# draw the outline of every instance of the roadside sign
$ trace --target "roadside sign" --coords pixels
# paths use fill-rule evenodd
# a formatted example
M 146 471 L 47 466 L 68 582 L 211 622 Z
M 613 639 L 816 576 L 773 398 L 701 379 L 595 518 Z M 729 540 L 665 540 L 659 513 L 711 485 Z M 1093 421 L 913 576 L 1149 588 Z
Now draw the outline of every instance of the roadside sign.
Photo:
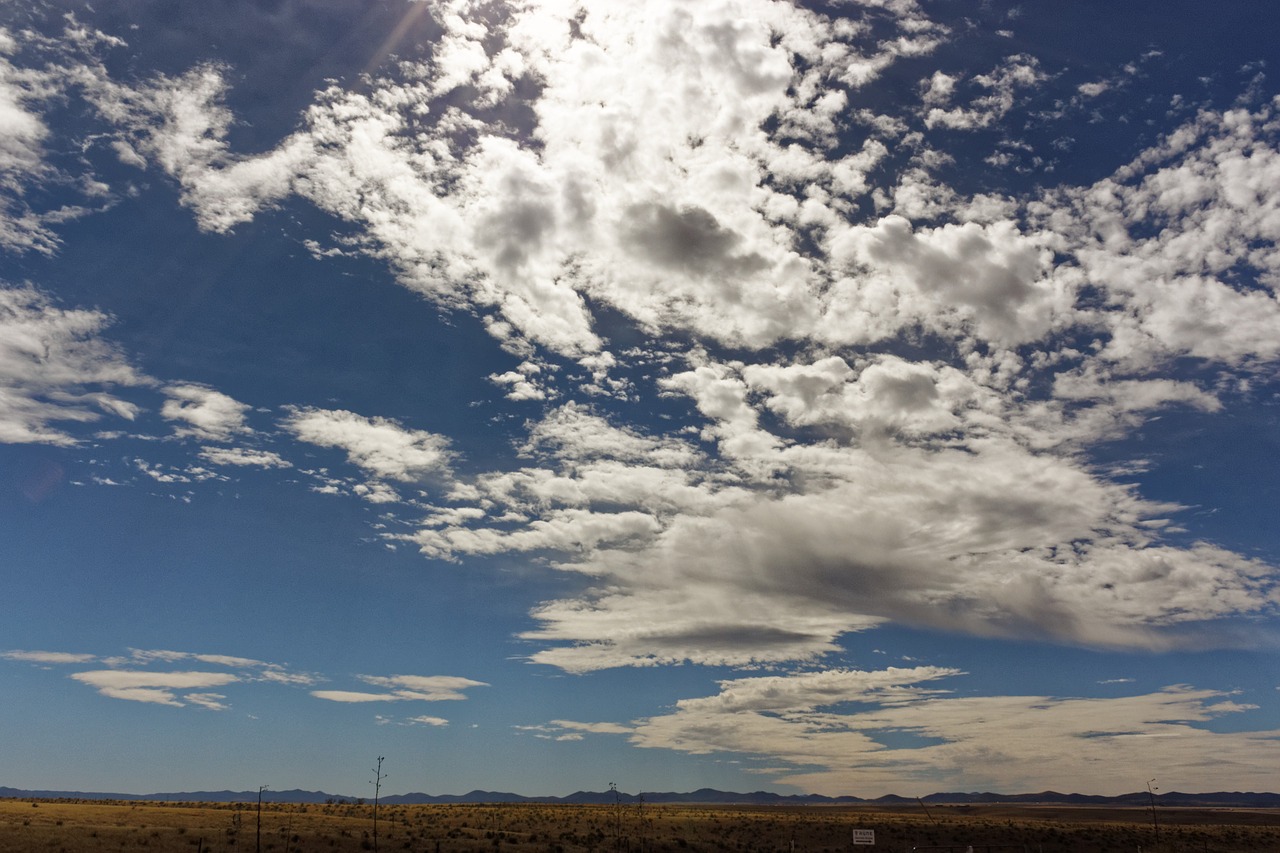
M 852 843 L 855 845 L 875 845 L 874 830 L 868 829 L 855 829 L 852 829 Z

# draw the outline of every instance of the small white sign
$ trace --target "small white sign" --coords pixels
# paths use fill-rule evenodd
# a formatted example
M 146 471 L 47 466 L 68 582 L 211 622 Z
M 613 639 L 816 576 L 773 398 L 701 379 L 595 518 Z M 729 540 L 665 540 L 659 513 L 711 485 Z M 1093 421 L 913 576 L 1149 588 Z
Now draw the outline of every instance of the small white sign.
M 855 845 L 875 845 L 874 830 L 868 829 L 852 829 L 852 843 Z

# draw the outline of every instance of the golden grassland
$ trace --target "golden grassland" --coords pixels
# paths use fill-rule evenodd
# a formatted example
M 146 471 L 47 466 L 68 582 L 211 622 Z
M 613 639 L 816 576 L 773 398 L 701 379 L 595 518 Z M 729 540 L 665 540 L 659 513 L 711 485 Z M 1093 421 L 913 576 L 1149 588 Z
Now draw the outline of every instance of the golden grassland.
M 582 806 L 524 804 L 379 806 L 376 845 L 372 805 L 262 804 L 260 816 L 255 804 L 0 799 L 0 853 L 18 853 L 144 850 L 148 853 L 286 853 L 364 851 L 435 853 L 819 853 L 847 853 L 936 849 L 1044 853 L 1135 853 L 1244 853 L 1280 850 L 1280 811 L 1205 809 L 1159 809 L 1159 844 L 1149 811 L 1138 809 L 1007 805 L 912 807 L 711 807 L 663 805 Z M 851 844 L 852 829 L 875 830 L 875 847 Z

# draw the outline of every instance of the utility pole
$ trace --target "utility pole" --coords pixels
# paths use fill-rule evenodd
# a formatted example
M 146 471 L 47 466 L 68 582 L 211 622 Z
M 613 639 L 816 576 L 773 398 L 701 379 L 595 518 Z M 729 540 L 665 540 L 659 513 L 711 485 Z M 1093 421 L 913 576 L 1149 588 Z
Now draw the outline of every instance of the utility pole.
M 261 785 L 258 790 L 256 825 L 256 830 L 255 849 L 256 853 L 260 853 L 261 849 L 261 816 L 262 794 L 269 786 Z
M 373 845 L 375 853 L 378 851 L 378 835 L 377 831 L 378 819 L 378 807 L 381 781 L 385 778 L 381 770 L 384 759 L 382 756 L 378 756 L 376 766 L 373 770 L 376 779 L 372 782 L 375 786 L 375 796 L 373 812 Z
M 614 802 L 615 832 L 615 849 L 621 850 L 622 843 L 621 826 L 621 810 L 620 795 L 615 782 L 609 782 L 609 790 L 613 794 Z
M 1158 787 L 1153 788 L 1151 783 L 1156 780 L 1151 778 L 1147 783 L 1149 793 L 1153 824 L 1155 847 L 1159 849 L 1159 831 L 1156 807 L 1156 802 L 1154 796 L 1154 790 L 1158 790 Z

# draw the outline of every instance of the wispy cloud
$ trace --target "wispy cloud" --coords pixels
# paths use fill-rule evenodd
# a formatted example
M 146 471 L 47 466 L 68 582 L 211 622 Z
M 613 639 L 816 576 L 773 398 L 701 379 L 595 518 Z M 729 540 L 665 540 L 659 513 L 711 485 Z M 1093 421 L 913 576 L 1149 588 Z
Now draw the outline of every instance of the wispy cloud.
M 99 655 L 51 651 L 33 651 L 13 650 L 0 653 L 0 659 L 26 662 L 47 666 L 55 665 L 80 668 L 93 662 L 110 668 L 83 670 L 71 673 L 70 678 L 94 688 L 102 695 L 110 698 L 176 707 L 195 706 L 213 710 L 225 710 L 230 707 L 227 696 L 206 689 L 264 683 L 303 687 L 313 686 L 323 679 L 318 674 L 293 671 L 283 665 L 241 656 L 156 649 L 130 649 L 126 655 Z M 223 668 L 222 671 L 171 669 L 171 665 L 197 663 Z
M 489 686 L 484 682 L 453 676 L 427 676 L 405 675 L 383 676 L 359 675 L 358 679 L 368 684 L 390 689 L 386 692 L 376 693 L 364 691 L 326 690 L 311 691 L 313 696 L 335 702 L 356 703 L 394 701 L 433 701 L 464 700 L 468 698 L 463 691 L 473 687 Z
M 358 703 L 392 701 L 399 700 L 405 698 L 394 694 L 382 694 L 354 691 L 330 690 L 311 691 L 312 696 L 330 701 L 344 703 Z
M 240 680 L 238 676 L 228 673 L 193 671 L 162 672 L 112 669 L 74 673 L 69 677 L 96 688 L 102 695 L 112 698 L 180 707 L 186 703 L 178 697 L 176 691 L 225 686 Z M 183 698 L 204 707 L 212 707 L 215 703 L 210 700 L 210 694 L 195 693 L 195 700 L 189 695 Z M 225 707 L 219 704 L 218 709 Z
M 9 660 L 22 661 L 45 664 L 77 664 L 93 662 L 97 659 L 96 655 L 63 652 L 10 650 L 11 651 L 0 652 L 0 658 L 4 658 Z
M 551 724 L 561 729 L 566 729 L 574 731 L 596 734 L 631 734 L 635 727 L 611 723 L 587 723 L 564 720 L 552 720 Z
M 11 287 L 0 284 L 0 388 L 0 443 L 38 443 L 72 446 L 77 440 L 55 424 L 96 422 L 106 416 L 132 421 L 140 410 L 136 404 L 118 395 L 118 389 L 151 384 L 151 380 L 134 368 L 120 351 L 100 335 L 111 319 L 101 311 L 59 308 L 46 295 L 30 287 Z

